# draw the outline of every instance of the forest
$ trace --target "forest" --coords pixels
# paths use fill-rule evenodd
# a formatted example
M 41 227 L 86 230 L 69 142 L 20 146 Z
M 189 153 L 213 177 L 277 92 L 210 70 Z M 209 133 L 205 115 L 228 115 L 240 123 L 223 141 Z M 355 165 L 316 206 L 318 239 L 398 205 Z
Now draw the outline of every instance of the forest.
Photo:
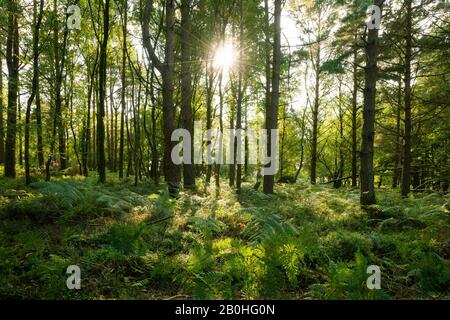
M 450 300 L 450 143 L 450 2 L 439 0 L 0 0 L 0 261 L 0 300 Z

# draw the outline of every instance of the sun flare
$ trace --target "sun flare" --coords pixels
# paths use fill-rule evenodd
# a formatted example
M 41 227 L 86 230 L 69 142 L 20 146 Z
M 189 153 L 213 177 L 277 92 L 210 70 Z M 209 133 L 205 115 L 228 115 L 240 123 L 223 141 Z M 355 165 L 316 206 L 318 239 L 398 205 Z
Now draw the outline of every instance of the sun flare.
M 237 59 L 237 54 L 235 49 L 232 43 L 228 42 L 225 42 L 219 46 L 216 50 L 214 55 L 213 64 L 215 68 L 221 70 L 225 73 L 228 73 L 233 67 L 236 63 Z

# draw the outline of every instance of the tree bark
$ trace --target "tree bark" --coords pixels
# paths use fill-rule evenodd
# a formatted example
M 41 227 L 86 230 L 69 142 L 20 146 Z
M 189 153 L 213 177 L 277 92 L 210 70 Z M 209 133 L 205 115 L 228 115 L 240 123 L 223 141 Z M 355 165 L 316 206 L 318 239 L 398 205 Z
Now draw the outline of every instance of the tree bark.
M 266 129 L 268 130 L 267 149 L 268 154 L 271 156 L 272 145 L 278 143 L 278 141 L 272 141 L 271 129 L 278 129 L 278 117 L 280 80 L 281 62 L 281 12 L 282 0 L 275 0 L 274 23 L 274 32 L 273 55 L 272 87 L 271 89 L 270 107 L 266 112 Z M 274 187 L 275 175 L 265 175 L 264 178 L 263 189 L 265 194 L 274 194 Z
M 365 70 L 365 81 L 362 136 L 361 157 L 360 182 L 361 186 L 361 198 L 360 200 L 362 205 L 372 205 L 376 203 L 374 183 L 374 168 L 373 164 L 374 154 L 375 124 L 376 98 L 376 89 L 378 74 L 378 65 L 377 67 L 379 44 L 378 33 L 378 29 L 372 29 L 368 31 L 368 39 L 366 45 L 366 50 L 367 62 Z M 373 3 L 381 8 L 381 0 L 375 0 Z
M 142 25 L 143 37 L 143 44 L 152 61 L 156 68 L 160 71 L 162 79 L 163 111 L 164 150 L 164 169 L 165 179 L 168 186 L 170 195 L 175 197 L 178 192 L 180 179 L 179 172 L 179 167 L 175 165 L 171 158 L 171 151 L 177 144 L 170 139 L 175 128 L 175 108 L 173 98 L 173 94 L 174 88 L 173 84 L 174 80 L 174 38 L 175 16 L 175 5 L 174 0 L 165 0 L 166 12 L 166 18 L 165 33 L 166 39 L 164 64 L 159 60 L 151 43 L 150 31 L 149 26 L 153 2 L 148 0 L 144 9 Z
M 396 135 L 395 158 L 395 162 L 393 175 L 393 179 L 392 188 L 396 189 L 401 178 L 401 169 L 399 169 L 402 162 L 402 150 L 401 146 L 402 142 L 401 121 L 401 112 L 403 103 L 402 100 L 402 79 L 400 75 L 398 83 L 398 99 L 396 111 Z
M 3 71 L 3 62 L 2 55 L 1 53 L 0 56 L 0 164 L 3 164 L 5 160 L 5 153 L 4 134 L 5 136 L 4 129 L 4 110 L 3 91 L 3 72 L 1 72 L 2 69 Z M 2 53 L 2 37 L 0 37 L 0 52 Z
M 8 0 L 8 25 L 7 48 L 6 56 L 8 71 L 8 99 L 7 122 L 7 128 L 5 148 L 5 177 L 15 178 L 16 174 L 15 166 L 16 136 L 18 88 L 19 82 L 19 40 L 18 23 L 17 19 L 19 14 L 18 5 L 16 0 Z
M 189 132 L 191 136 L 191 163 L 189 164 L 183 163 L 183 179 L 185 188 L 190 189 L 195 186 L 195 178 L 193 160 L 193 146 L 194 128 L 192 112 L 192 81 L 190 64 L 191 66 L 191 51 L 190 53 L 191 39 L 190 35 L 191 29 L 190 25 L 191 5 L 192 0 L 181 0 L 181 53 L 182 57 L 181 74 L 181 87 L 182 95 L 181 112 L 183 128 Z
M 238 91 L 237 110 L 236 129 L 241 131 L 242 127 L 242 115 L 243 93 L 243 51 L 245 50 L 244 45 L 244 33 L 243 0 L 240 0 L 240 14 L 239 39 L 239 43 L 238 77 Z M 242 140 L 240 136 L 236 144 L 238 148 L 234 150 L 237 155 L 236 186 L 237 194 L 241 194 L 242 182 Z
M 358 179 L 357 165 L 358 167 L 357 159 L 357 150 L 358 148 L 357 143 L 358 143 L 357 139 L 358 125 L 357 127 L 358 107 L 357 103 L 358 91 L 358 78 L 357 73 L 358 69 L 357 64 L 358 54 L 357 45 L 356 40 L 357 42 L 357 32 L 355 35 L 355 44 L 354 42 L 355 48 L 353 54 L 353 79 L 352 102 L 352 165 L 351 163 L 352 171 L 352 187 L 356 187 L 358 183 L 357 179 Z
M 39 84 L 39 35 L 43 14 L 44 1 L 41 0 L 39 6 L 39 13 L 37 6 L 37 0 L 33 0 L 33 12 L 34 10 L 33 18 L 34 22 L 33 23 L 33 74 L 32 85 L 29 98 L 27 102 L 25 125 L 25 171 L 26 183 L 28 186 L 31 182 L 30 169 L 30 130 L 31 108 L 32 105 L 37 93 Z
M 313 111 L 312 113 L 313 121 L 311 155 L 311 169 L 310 176 L 311 184 L 316 184 L 317 176 L 317 165 L 318 149 L 319 119 L 320 95 L 320 86 L 321 64 L 321 13 L 319 7 L 318 17 L 318 21 L 317 48 L 315 54 L 315 93 Z
M 109 33 L 109 18 L 110 0 L 105 0 L 105 5 L 103 15 L 103 35 L 100 54 L 99 75 L 99 101 L 97 113 L 97 166 L 99 177 L 99 183 L 106 183 L 106 171 L 105 148 L 105 125 L 104 121 L 105 113 L 106 88 L 107 66 L 107 53 Z
M 55 102 L 53 120 L 53 126 L 49 157 L 46 163 L 46 181 L 50 181 L 50 167 L 54 157 L 57 133 L 58 134 L 59 142 L 60 169 L 63 170 L 67 168 L 66 156 L 65 133 L 62 116 L 62 102 L 61 93 L 65 60 L 66 49 L 68 33 L 67 23 L 67 19 L 65 20 L 66 24 L 63 38 L 62 53 L 60 56 L 59 30 L 58 19 L 58 11 L 57 0 L 54 0 L 53 5 L 53 13 L 54 17 L 53 26 L 53 35 L 54 73 L 55 71 L 54 88 Z
M 121 78 L 122 87 L 121 90 L 121 105 L 120 128 L 119 156 L 119 178 L 122 179 L 124 178 L 124 156 L 125 126 L 126 92 L 126 85 L 127 87 L 126 78 L 127 50 L 127 28 L 128 12 L 127 0 L 124 0 L 123 14 L 122 31 L 122 55 Z
M 411 164 L 412 160 L 411 147 L 412 116 L 411 97 L 411 70 L 412 48 L 412 0 L 406 0 L 406 21 L 405 36 L 406 40 L 405 53 L 405 68 L 404 81 L 405 85 L 404 94 L 404 104 L 405 126 L 404 140 L 403 157 L 403 163 L 401 193 L 403 197 L 407 197 L 409 195 L 411 188 Z

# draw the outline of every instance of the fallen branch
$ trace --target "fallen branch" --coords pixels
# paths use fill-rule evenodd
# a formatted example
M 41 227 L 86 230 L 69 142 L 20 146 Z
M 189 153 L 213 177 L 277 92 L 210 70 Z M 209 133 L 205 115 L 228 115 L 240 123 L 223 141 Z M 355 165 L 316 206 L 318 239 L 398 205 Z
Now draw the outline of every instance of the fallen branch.
M 149 225 L 154 225 L 168 220 L 174 217 L 172 214 L 171 216 L 170 216 L 163 218 L 162 218 L 158 220 L 147 223 Z

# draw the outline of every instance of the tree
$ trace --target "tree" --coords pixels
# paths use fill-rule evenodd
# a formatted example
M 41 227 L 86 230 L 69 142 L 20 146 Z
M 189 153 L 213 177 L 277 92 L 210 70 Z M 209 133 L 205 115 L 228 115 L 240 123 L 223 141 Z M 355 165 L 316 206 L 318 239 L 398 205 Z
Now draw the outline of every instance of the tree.
M 179 180 L 179 168 L 174 163 L 171 158 L 171 152 L 175 145 L 171 138 L 175 127 L 175 108 L 173 100 L 174 84 L 174 38 L 175 16 L 175 5 L 174 0 L 165 0 L 166 15 L 165 24 L 165 35 L 164 58 L 164 62 L 160 61 L 151 42 L 151 36 L 149 27 L 153 4 L 153 1 L 148 0 L 145 5 L 142 18 L 142 24 L 143 44 L 151 61 L 161 74 L 162 82 L 163 108 L 164 153 L 164 171 L 165 179 L 168 185 L 170 194 L 174 197 L 178 191 Z
M 405 39 L 406 42 L 404 52 L 405 55 L 404 60 L 404 85 L 405 83 L 404 92 L 404 111 L 405 131 L 404 136 L 403 159 L 402 181 L 401 188 L 401 193 L 403 197 L 407 197 L 410 192 L 411 182 L 411 167 L 412 157 L 411 150 L 412 118 L 411 97 L 412 99 L 411 82 L 411 72 L 412 50 L 412 0 L 405 0 L 406 10 L 406 16 Z
M 126 99 L 126 95 L 127 81 L 126 76 L 127 54 L 127 33 L 128 11 L 128 0 L 123 0 L 122 17 L 122 54 L 121 77 L 122 88 L 121 91 L 121 105 L 120 128 L 120 132 L 119 155 L 119 178 L 122 179 L 124 178 L 124 138 L 125 119 Z
M 268 154 L 272 157 L 272 144 L 277 144 L 277 141 L 272 141 L 272 136 L 270 130 L 278 128 L 278 112 L 280 93 L 279 91 L 280 87 L 281 55 L 281 6 L 282 8 L 281 0 L 275 0 L 274 7 L 275 8 L 274 15 L 274 32 L 272 77 L 271 94 L 269 107 L 266 111 L 266 129 L 268 130 L 267 149 Z M 263 188 L 265 193 L 270 194 L 274 193 L 274 187 L 275 175 L 265 175 Z
M 103 35 L 101 43 L 99 71 L 99 101 L 97 115 L 97 147 L 98 157 L 97 161 L 99 180 L 102 184 L 106 182 L 106 175 L 105 144 L 105 125 L 104 121 L 105 113 L 106 88 L 107 66 L 107 55 L 109 32 L 110 0 L 105 0 L 103 12 Z
M 191 38 L 190 34 L 191 32 L 190 20 L 191 10 L 191 0 L 181 0 L 181 58 L 182 62 L 181 69 L 181 76 L 182 104 L 181 112 L 183 128 L 187 130 L 193 138 L 194 136 L 194 128 L 192 110 L 192 80 L 190 64 L 191 66 L 191 52 L 190 54 Z M 193 160 L 192 156 L 190 164 L 184 164 L 183 167 L 184 187 L 190 189 L 195 186 L 195 178 Z M 193 142 L 191 138 L 191 150 L 193 150 Z
M 16 160 L 16 153 L 17 111 L 18 90 L 19 80 L 19 30 L 18 25 L 19 7 L 16 0 L 8 0 L 8 24 L 7 47 L 6 56 L 8 72 L 8 98 L 7 121 L 7 130 L 5 148 L 5 177 L 15 178 L 16 174 Z
M 361 205 L 372 205 L 376 203 L 375 189 L 374 184 L 374 152 L 375 130 L 376 95 L 376 88 L 378 76 L 378 53 L 379 47 L 378 28 L 369 29 L 366 47 L 366 57 L 365 80 L 362 137 L 360 178 L 361 188 Z M 381 9 L 384 1 L 378 0 L 372 2 Z
M 3 60 L 2 53 L 3 55 L 2 48 L 2 37 L 0 37 L 0 164 L 3 164 L 5 160 L 5 154 L 4 133 L 4 110 L 3 91 Z
M 41 0 L 39 6 L 39 12 L 37 6 L 37 0 L 33 0 L 33 21 L 34 19 L 33 26 L 33 77 L 32 82 L 31 93 L 29 98 L 27 102 L 26 114 L 25 127 L 25 171 L 26 183 L 27 185 L 31 183 L 30 170 L 30 129 L 31 107 L 39 89 L 39 34 L 42 21 L 43 17 L 44 1 Z
M 62 93 L 63 75 L 66 59 L 66 50 L 68 34 L 67 19 L 66 20 L 63 37 L 62 49 L 60 48 L 59 37 L 58 5 L 58 1 L 54 0 L 53 5 L 53 69 L 54 77 L 53 81 L 54 95 L 54 103 L 53 124 L 51 141 L 49 157 L 46 163 L 46 181 L 50 181 L 50 167 L 54 157 L 56 141 L 56 136 L 58 135 L 60 170 L 67 169 L 65 134 L 62 106 Z

